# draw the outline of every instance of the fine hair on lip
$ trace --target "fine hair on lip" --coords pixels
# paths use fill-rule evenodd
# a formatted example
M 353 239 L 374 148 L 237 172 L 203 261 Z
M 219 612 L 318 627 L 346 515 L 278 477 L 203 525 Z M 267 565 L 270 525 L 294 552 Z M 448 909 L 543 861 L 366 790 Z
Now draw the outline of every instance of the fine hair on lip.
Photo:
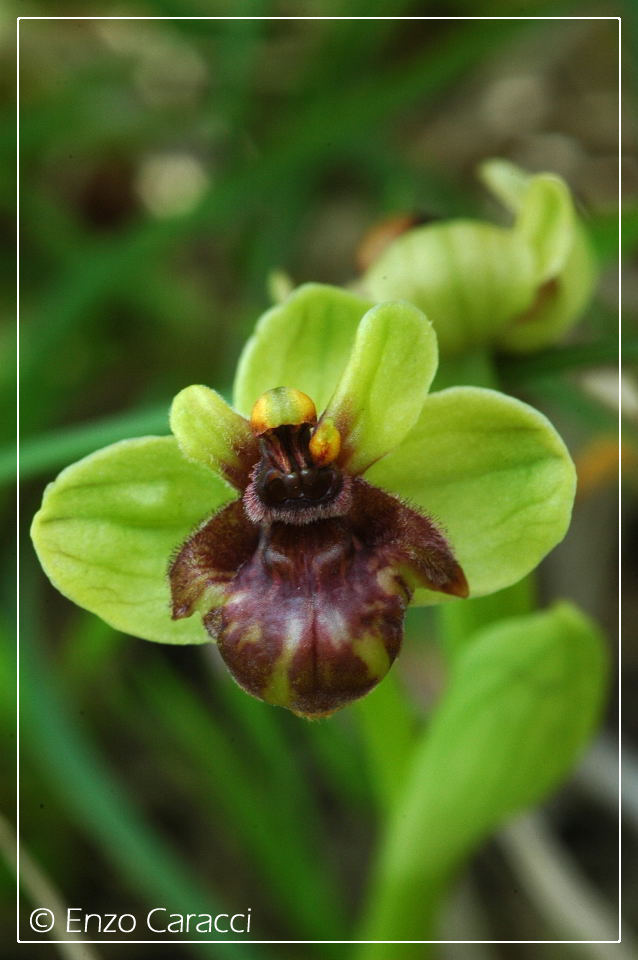
M 312 456 L 309 445 L 311 434 L 310 424 L 282 425 L 265 433 L 259 440 L 261 456 L 251 472 L 250 481 L 244 493 L 244 505 L 248 518 L 255 523 L 283 522 L 294 525 L 303 525 L 319 520 L 343 515 L 350 507 L 350 480 L 335 463 L 324 465 L 316 463 Z
M 278 522 L 294 525 L 305 525 L 319 520 L 342 516 L 348 512 L 351 502 L 351 477 L 338 473 L 334 491 L 322 499 L 314 501 L 307 498 L 285 499 L 279 504 L 274 505 L 266 502 L 260 494 L 255 479 L 251 479 L 243 495 L 244 508 L 249 519 L 256 524 Z M 253 470 L 253 476 L 258 472 L 259 464 Z

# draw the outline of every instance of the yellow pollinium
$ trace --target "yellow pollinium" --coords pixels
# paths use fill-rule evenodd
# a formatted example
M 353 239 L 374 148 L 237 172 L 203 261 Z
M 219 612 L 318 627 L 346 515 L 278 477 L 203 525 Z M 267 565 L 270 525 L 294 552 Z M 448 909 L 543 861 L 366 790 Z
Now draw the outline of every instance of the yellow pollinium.
M 321 421 L 314 432 L 310 440 L 309 447 L 310 453 L 314 462 L 319 466 L 323 466 L 332 462 L 336 459 L 340 451 L 341 445 L 341 436 L 333 421 L 328 418 Z
M 315 424 L 317 418 L 315 405 L 307 395 L 297 389 L 286 387 L 277 387 L 261 395 L 253 406 L 250 420 L 252 429 L 255 436 L 259 436 L 268 431 L 284 425 L 299 425 L 305 423 Z

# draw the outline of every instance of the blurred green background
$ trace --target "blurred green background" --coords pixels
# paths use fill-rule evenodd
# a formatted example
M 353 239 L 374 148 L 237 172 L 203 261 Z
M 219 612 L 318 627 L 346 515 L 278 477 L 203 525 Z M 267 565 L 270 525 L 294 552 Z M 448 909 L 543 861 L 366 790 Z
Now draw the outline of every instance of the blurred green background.
M 618 29 L 616 21 L 184 20 L 25 20 L 21 27 L 21 409 L 24 533 L 48 481 L 71 460 L 121 437 L 168 432 L 167 405 L 180 387 L 202 381 L 227 392 L 242 343 L 269 302 L 267 279 L 272 269 L 284 268 L 295 280 L 347 284 L 357 274 L 357 251 L 367 230 L 387 214 L 418 211 L 430 216 L 503 216 L 473 178 L 477 162 L 489 156 L 505 156 L 532 171 L 551 170 L 563 175 L 577 195 L 602 263 L 597 298 L 571 339 L 588 347 L 555 368 L 500 357 L 498 369 L 505 388 L 547 412 L 565 436 L 579 467 L 580 491 L 572 530 L 540 570 L 542 598 L 572 597 L 605 628 L 613 658 L 617 623 L 617 496 L 614 346 L 617 333 Z M 193 911 L 253 908 L 253 930 L 262 939 L 327 939 L 353 936 L 381 818 L 358 722 L 349 708 L 327 722 L 309 724 L 246 697 L 231 683 L 213 647 L 169 649 L 120 635 L 64 600 L 46 580 L 24 535 L 20 579 L 22 601 L 21 830 L 25 850 L 22 937 L 29 937 L 28 915 L 48 883 L 66 903 L 142 915 L 153 904 Z M 494 838 L 472 859 L 440 925 L 447 939 L 562 939 L 568 934 L 552 904 L 584 888 L 604 917 L 615 917 L 617 893 L 616 693 L 611 693 L 604 731 L 571 780 L 519 833 Z M 426 718 L 445 685 L 446 664 L 432 616 L 420 611 L 409 614 L 403 655 L 395 668 L 417 723 Z M 329 948 L 122 945 L 87 946 L 100 958 L 211 955 L 329 956 Z M 173 16 L 236 13 L 220 5 L 159 0 L 129 9 L 103 4 L 104 15 Z M 624 184 L 628 210 L 627 255 L 635 249 L 638 172 L 628 89 Z M 423 14 L 408 3 L 333 4 L 308 3 L 294 13 L 312 16 Z M 528 862 L 537 853 L 566 865 L 573 887 L 538 889 Z M 436 947 L 444 958 L 533 956 L 534 947 L 500 945 Z M 625 448 L 630 484 L 637 462 L 635 380 L 627 379 Z M 627 808 L 627 904 L 636 903 L 636 796 Z M 2 461 L 5 514 L 11 518 L 12 424 L 7 417 Z M 481 13 L 574 14 L 569 7 L 492 4 Z M 627 577 L 636 578 L 636 510 L 627 515 Z M 1 874 L 6 927 L 12 931 L 13 876 L 8 865 Z M 12 619 L 4 617 L 3 673 L 10 692 Z M 1 717 L 9 757 L 14 743 L 12 704 L 5 694 Z M 59 4 L 23 3 L 23 16 L 73 13 Z M 285 5 L 251 3 L 250 16 L 286 16 Z M 471 5 L 447 2 L 424 12 L 464 17 Z M 7 169 L 11 169 L 12 106 L 3 113 Z M 2 809 L 13 822 L 11 773 L 2 783 Z M 2 216 L 12 222 L 12 186 L 3 181 Z M 625 26 L 629 61 L 638 35 L 629 17 Z M 9 406 L 13 387 L 10 361 L 1 367 Z M 635 683 L 638 657 L 627 651 L 627 678 Z M 9 556 L 4 582 L 9 610 L 13 591 Z M 596 4 L 592 16 L 615 16 L 620 11 Z M 638 766 L 628 751 L 626 771 L 630 785 Z M 628 601 L 630 624 L 638 614 L 636 592 Z M 630 264 L 625 284 L 635 287 L 637 274 Z M 3 46 L 11 50 L 11 27 L 4 27 Z M 547 956 L 563 956 L 564 947 L 547 946 Z M 11 325 L 2 334 L 10 357 Z

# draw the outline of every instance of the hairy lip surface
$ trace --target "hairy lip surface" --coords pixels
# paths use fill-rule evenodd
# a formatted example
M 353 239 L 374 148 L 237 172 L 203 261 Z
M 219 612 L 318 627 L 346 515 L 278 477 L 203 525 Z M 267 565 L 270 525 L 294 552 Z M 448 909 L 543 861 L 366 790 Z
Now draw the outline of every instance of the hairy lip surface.
M 220 614 L 204 622 L 217 633 L 220 653 L 241 686 L 258 697 L 283 704 L 307 716 L 325 715 L 370 690 L 383 676 L 400 650 L 403 614 L 411 593 L 398 574 L 391 573 L 387 580 L 377 576 L 386 569 L 382 556 L 353 532 L 346 523 L 339 520 L 322 520 L 301 529 L 282 524 L 273 524 L 253 557 L 240 570 Z
M 253 523 L 244 497 L 219 511 L 185 543 L 170 569 L 174 619 L 198 611 L 236 681 L 250 694 L 308 717 L 325 716 L 368 692 L 383 678 L 400 650 L 404 612 L 417 583 L 461 597 L 467 593 L 467 583 L 441 531 L 429 520 L 394 497 L 358 478 L 344 477 L 348 500 L 343 515 L 316 518 L 305 524 L 276 521 Z
M 252 522 L 259 524 L 279 522 L 294 525 L 307 525 L 319 520 L 346 515 L 351 505 L 350 487 L 351 478 L 335 464 L 319 465 L 315 462 L 310 451 L 311 429 L 309 423 L 296 426 L 281 426 L 265 433 L 259 440 L 261 457 L 252 470 L 243 498 L 247 515 Z

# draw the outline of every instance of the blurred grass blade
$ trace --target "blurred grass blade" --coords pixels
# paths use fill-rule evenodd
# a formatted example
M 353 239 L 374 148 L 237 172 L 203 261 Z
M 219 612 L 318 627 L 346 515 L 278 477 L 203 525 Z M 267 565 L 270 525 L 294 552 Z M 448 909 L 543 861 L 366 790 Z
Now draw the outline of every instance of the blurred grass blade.
M 616 366 L 618 362 L 618 338 L 614 337 L 590 343 L 580 343 L 548 348 L 527 356 L 503 356 L 499 359 L 498 372 L 503 378 L 507 386 L 516 387 L 525 382 L 539 378 L 545 378 L 551 374 L 559 374 L 565 371 L 599 367 L 612 364 Z M 623 358 L 627 361 L 634 361 L 638 359 L 638 338 L 627 338 L 623 344 Z
M 590 882 L 559 837 L 555 837 L 542 816 L 532 813 L 518 819 L 501 831 L 498 839 L 510 863 L 516 882 L 536 909 L 553 936 L 567 940 L 590 941 L 590 960 L 608 960 L 610 954 L 609 943 L 614 943 L 614 960 L 635 960 L 637 955 L 633 936 L 629 936 L 626 923 L 622 932 L 624 947 L 620 947 L 614 942 L 619 934 L 616 908 Z
M 99 847 L 102 853 L 129 886 L 149 903 L 156 901 L 172 910 L 183 912 L 217 913 L 222 911 L 222 902 L 189 874 L 188 867 L 143 818 L 124 788 L 101 761 L 96 747 L 73 721 L 56 683 L 54 670 L 44 662 L 33 638 L 32 624 L 23 623 L 21 642 L 21 724 L 24 751 L 41 769 L 53 792 L 64 805 L 68 813 Z M 228 956 L 228 948 L 202 943 L 198 951 L 212 957 Z M 238 945 L 231 948 L 235 959 L 246 960 L 256 954 L 251 946 Z
M 336 888 L 319 856 L 319 850 L 311 850 L 305 830 L 304 811 L 298 804 L 292 808 L 283 801 L 256 757 L 247 762 L 238 741 L 216 726 L 203 706 L 174 674 L 157 662 L 152 669 L 142 672 L 138 678 L 142 697 L 155 720 L 156 727 L 164 722 L 163 735 L 177 741 L 181 751 L 193 758 L 199 776 L 205 780 L 208 790 L 223 810 L 224 822 L 237 833 L 247 855 L 247 860 L 265 881 L 273 901 L 283 917 L 304 936 L 318 938 L 342 935 L 345 927 L 341 901 Z M 268 769 L 268 758 L 263 767 Z
M 585 389 L 581 384 L 567 380 L 547 377 L 530 384 L 530 402 L 546 409 L 554 409 L 575 425 L 590 431 L 606 432 L 617 435 L 618 429 L 618 414 L 612 405 L 605 404 Z M 635 421 L 628 415 L 623 416 L 623 437 L 628 440 L 638 440 L 638 431 Z
M 52 911 L 56 918 L 66 917 L 67 906 L 56 887 L 28 851 L 22 843 L 20 849 L 20 885 L 28 895 L 32 905 L 43 904 Z M 65 933 L 68 942 L 57 942 L 56 947 L 61 956 L 67 960 L 99 960 L 100 955 L 88 944 L 75 941 L 81 938 L 72 932 Z M 6 861 L 13 873 L 17 873 L 16 837 L 10 822 L 0 813 L 0 854 Z M 55 929 L 49 934 L 53 938 L 63 934 Z
M 449 689 L 419 746 L 383 842 L 361 935 L 366 940 L 430 938 L 438 908 L 455 869 L 480 841 L 506 817 L 541 800 L 565 776 L 590 735 L 599 714 L 606 675 L 605 653 L 601 636 L 594 624 L 574 607 L 564 602 L 545 612 L 503 620 L 481 630 L 454 663 Z M 370 943 L 359 954 L 366 960 L 388 956 L 384 948 Z M 410 958 L 422 957 L 421 945 L 401 955 Z
M 415 741 L 416 720 L 408 692 L 403 688 L 396 670 L 390 672 L 373 691 L 357 703 L 355 707 L 362 734 L 369 773 L 377 794 L 376 799 L 381 810 L 387 812 L 401 793 L 405 776 Z
M 363 77 L 348 90 L 340 89 L 338 97 L 329 89 L 300 113 L 295 99 L 263 149 L 257 165 L 249 163 L 216 182 L 190 214 L 137 224 L 110 240 L 101 238 L 71 257 L 55 288 L 46 290 L 38 307 L 38 319 L 22 350 L 22 373 L 25 423 L 39 423 L 43 417 L 34 398 L 40 395 L 39 384 L 50 360 L 78 323 L 87 321 L 92 307 L 108 293 L 136 285 L 142 268 L 202 229 L 219 229 L 235 218 L 238 209 L 245 209 L 249 200 L 258 209 L 264 195 L 278 195 L 279 185 L 303 171 L 304 179 L 312 169 L 322 169 L 328 156 L 332 158 L 365 135 L 379 135 L 379 130 L 398 110 L 416 102 L 424 104 L 493 50 L 522 29 L 518 22 L 503 20 L 481 25 L 473 23 L 456 31 L 453 36 L 433 50 L 429 47 L 399 66 L 392 65 Z
M 370 781 L 361 752 L 359 739 L 354 731 L 349 729 L 349 715 L 342 716 L 338 715 L 306 725 L 303 731 L 307 740 L 308 748 L 318 763 L 322 776 L 340 801 L 349 803 L 361 812 L 369 810 L 371 800 Z

